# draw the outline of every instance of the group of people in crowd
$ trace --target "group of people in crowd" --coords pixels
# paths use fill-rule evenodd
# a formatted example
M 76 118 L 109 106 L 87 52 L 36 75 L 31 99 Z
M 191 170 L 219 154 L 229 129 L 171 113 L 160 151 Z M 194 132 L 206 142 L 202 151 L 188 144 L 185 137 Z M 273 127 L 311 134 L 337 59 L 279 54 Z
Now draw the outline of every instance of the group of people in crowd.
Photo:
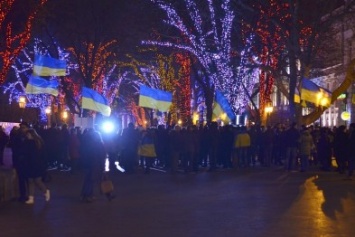
M 350 124 L 349 129 L 344 125 L 332 128 L 316 126 L 297 126 L 296 122 L 287 126 L 281 123 L 274 126 L 252 126 L 248 127 L 242 126 L 237 127 L 230 125 L 219 127 L 215 121 L 207 125 L 198 127 L 194 125 L 184 127 L 174 126 L 171 130 L 162 125 L 155 128 L 150 128 L 145 130 L 134 128 L 133 124 L 123 131 L 122 135 L 117 137 L 116 142 L 113 148 L 121 148 L 120 152 L 113 149 L 111 156 L 114 160 L 115 154 L 121 154 L 119 160 L 128 172 L 134 172 L 135 165 L 139 164 L 145 168 L 145 173 L 149 173 L 150 167 L 154 164 L 172 172 L 182 171 L 186 173 L 197 172 L 202 167 L 208 167 L 208 171 L 213 171 L 217 169 L 243 168 L 253 166 L 257 164 L 267 167 L 274 165 L 280 166 L 289 171 L 297 171 L 304 172 L 308 170 L 310 165 L 315 166 L 324 171 L 331 171 L 333 167 L 332 162 L 334 158 L 337 166 L 337 171 L 343 175 L 346 171 L 349 178 L 353 175 L 355 156 L 355 150 L 351 148 L 355 142 L 355 123 Z
M 20 200 L 30 204 L 34 203 L 34 187 L 37 186 L 48 202 L 50 198 L 50 192 L 43 181 L 46 179 L 47 170 L 56 169 L 63 171 L 75 171 L 80 169 L 84 170 L 85 176 L 81 193 L 82 200 L 86 202 L 92 202 L 94 191 L 94 186 L 102 179 L 106 158 L 110 161 L 111 168 L 115 168 L 116 161 L 125 169 L 125 173 L 131 174 L 137 172 L 139 167 L 143 167 L 144 173 L 149 174 L 152 167 L 155 166 L 166 171 L 172 172 L 195 173 L 205 166 L 210 172 L 219 169 L 244 168 L 254 166 L 258 164 L 267 167 L 278 165 L 288 171 L 307 171 L 310 165 L 316 166 L 325 171 L 332 171 L 332 159 L 335 158 L 338 172 L 352 178 L 355 162 L 355 149 L 351 149 L 355 141 L 355 123 L 350 124 L 349 128 L 343 125 L 332 129 L 326 127 L 312 126 L 298 126 L 294 123 L 287 126 L 283 124 L 278 124 L 274 126 L 235 126 L 229 125 L 221 127 L 215 122 L 203 126 L 190 125 L 183 127 L 177 125 L 170 128 L 161 125 L 144 129 L 131 123 L 122 131 L 109 134 L 101 133 L 93 128 L 83 130 L 78 127 L 69 127 L 65 124 L 58 126 L 54 123 L 50 128 L 36 127 L 31 127 L 26 123 L 21 123 L 19 127 L 14 127 L 9 135 L 0 132 L 0 151 L 3 155 L 3 147 L 7 145 L 12 148 L 13 160 L 13 165 L 17 172 L 19 182 Z
M 19 200 L 28 204 L 34 204 L 35 187 L 37 187 L 42 193 L 46 202 L 50 201 L 50 191 L 46 186 L 43 180 L 47 167 L 44 150 L 45 146 L 44 141 L 34 128 L 32 128 L 26 123 L 21 123 L 20 126 L 13 127 L 10 134 L 2 133 L 1 140 L 6 141 L 5 146 L 11 147 L 12 151 L 12 162 L 13 166 L 16 170 L 18 180 L 19 194 Z M 2 149 L 1 157 L 4 154 Z

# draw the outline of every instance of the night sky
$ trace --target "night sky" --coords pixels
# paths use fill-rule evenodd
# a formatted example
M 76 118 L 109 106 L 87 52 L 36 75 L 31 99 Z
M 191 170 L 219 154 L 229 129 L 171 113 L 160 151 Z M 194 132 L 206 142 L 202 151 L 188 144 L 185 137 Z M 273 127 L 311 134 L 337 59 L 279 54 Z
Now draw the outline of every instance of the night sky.
M 149 0 L 48 0 L 43 11 L 39 15 L 33 28 L 33 37 L 37 37 L 43 40 L 50 34 L 53 38 L 57 40 L 62 47 L 69 47 L 73 41 L 71 37 L 75 34 L 85 32 L 80 36 L 84 38 L 89 34 L 93 34 L 95 26 L 105 34 L 100 34 L 101 40 L 105 41 L 117 38 L 121 53 L 130 52 L 135 51 L 140 44 L 141 40 L 149 39 L 154 31 L 164 32 L 165 27 L 162 18 L 166 17 L 163 11 Z M 34 5 L 32 0 L 16 0 L 14 9 L 9 16 L 14 24 L 14 29 L 22 30 L 28 17 L 28 12 Z M 97 24 L 92 22 L 96 20 Z

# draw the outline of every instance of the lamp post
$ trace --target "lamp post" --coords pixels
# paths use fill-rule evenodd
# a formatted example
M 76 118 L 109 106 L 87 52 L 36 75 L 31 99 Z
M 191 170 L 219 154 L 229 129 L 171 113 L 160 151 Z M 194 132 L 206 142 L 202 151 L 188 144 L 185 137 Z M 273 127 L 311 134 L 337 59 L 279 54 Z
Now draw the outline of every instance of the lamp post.
M 178 125 L 181 126 L 182 124 L 182 120 L 180 118 L 178 121 Z
M 45 110 L 45 112 L 47 116 L 47 126 L 50 127 L 51 123 L 51 108 L 49 105 Z
M 269 119 L 270 115 L 273 111 L 273 106 L 270 104 L 269 104 L 265 107 L 266 119 L 266 124 L 268 127 L 269 123 Z
M 65 124 L 68 118 L 68 112 L 67 111 L 63 111 L 62 114 L 63 122 L 64 120 Z
M 21 110 L 21 115 L 20 122 L 22 122 L 23 113 L 26 106 L 26 97 L 24 96 L 20 96 L 19 99 L 19 106 Z

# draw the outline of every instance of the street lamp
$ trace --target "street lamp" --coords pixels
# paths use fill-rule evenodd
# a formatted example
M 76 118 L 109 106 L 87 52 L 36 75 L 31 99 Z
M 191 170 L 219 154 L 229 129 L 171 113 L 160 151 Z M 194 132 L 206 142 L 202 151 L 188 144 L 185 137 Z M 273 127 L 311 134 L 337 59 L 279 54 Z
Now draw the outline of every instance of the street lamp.
M 50 126 L 51 124 L 51 120 L 50 122 L 51 118 L 50 120 L 51 116 L 51 108 L 49 105 L 47 108 L 46 106 L 45 112 L 47 116 L 47 126 Z
M 62 117 L 64 121 L 65 123 L 68 117 L 68 112 L 67 111 L 63 111 L 62 113 Z
M 20 96 L 19 99 L 18 103 L 19 101 L 19 106 L 22 110 L 23 109 L 26 107 L 26 97 L 22 96 Z
M 269 117 L 270 115 L 273 111 L 273 106 L 270 104 L 268 104 L 265 108 L 265 112 L 267 116 L 266 121 L 266 125 L 268 125 L 269 121 Z
M 198 125 L 199 115 L 197 112 L 194 112 L 193 115 L 193 121 L 194 125 Z
M 182 122 L 180 118 L 178 121 L 178 125 L 181 126 L 182 124 Z
M 20 122 L 22 122 L 22 119 L 25 107 L 26 107 L 26 97 L 24 96 L 20 96 L 19 99 L 19 106 L 21 110 L 21 115 Z

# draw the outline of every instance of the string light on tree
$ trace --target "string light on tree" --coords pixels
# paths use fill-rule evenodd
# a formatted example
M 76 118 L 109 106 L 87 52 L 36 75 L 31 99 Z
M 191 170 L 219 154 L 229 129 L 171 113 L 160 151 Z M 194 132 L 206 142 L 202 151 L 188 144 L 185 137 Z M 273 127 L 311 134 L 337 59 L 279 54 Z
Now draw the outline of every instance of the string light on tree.
M 189 19 L 185 21 L 171 4 L 161 0 L 151 0 L 166 12 L 167 18 L 165 22 L 169 25 L 179 30 L 183 43 L 179 43 L 168 41 L 148 40 L 141 42 L 145 45 L 151 45 L 163 47 L 169 47 L 179 49 L 188 52 L 196 58 L 202 66 L 212 82 L 211 86 L 223 93 L 229 101 L 235 111 L 239 111 L 246 104 L 238 101 L 244 101 L 245 98 L 241 98 L 237 95 L 243 93 L 244 89 L 240 91 L 240 87 L 234 87 L 237 82 L 238 78 L 234 73 L 232 61 L 233 57 L 231 42 L 231 38 L 232 26 L 235 15 L 231 7 L 229 0 L 224 1 L 220 6 L 222 14 L 217 17 L 215 12 L 215 8 L 212 0 L 206 0 L 207 8 L 209 14 L 202 15 L 195 1 L 191 0 L 186 0 L 185 3 Z M 193 28 L 187 26 L 187 22 L 192 22 Z M 230 90 L 233 86 L 235 90 Z

